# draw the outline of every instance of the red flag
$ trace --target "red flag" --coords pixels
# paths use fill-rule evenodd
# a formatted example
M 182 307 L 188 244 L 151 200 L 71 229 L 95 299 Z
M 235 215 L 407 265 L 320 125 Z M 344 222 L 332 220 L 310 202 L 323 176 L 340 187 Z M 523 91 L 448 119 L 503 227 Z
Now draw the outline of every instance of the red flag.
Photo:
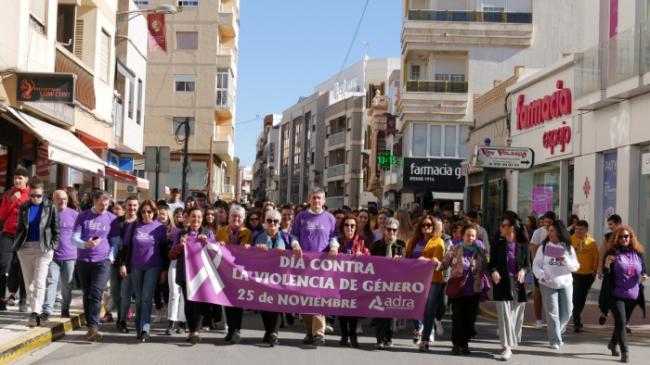
M 150 51 L 159 48 L 166 52 L 167 52 L 166 36 L 165 17 L 164 13 L 152 13 L 147 15 L 147 25 L 149 33 L 149 47 Z

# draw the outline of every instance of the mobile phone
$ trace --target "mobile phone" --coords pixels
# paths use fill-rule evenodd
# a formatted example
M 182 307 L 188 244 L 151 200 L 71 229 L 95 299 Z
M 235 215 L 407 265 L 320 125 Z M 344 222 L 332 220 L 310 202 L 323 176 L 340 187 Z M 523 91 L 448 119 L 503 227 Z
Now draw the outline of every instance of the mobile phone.
M 98 236 L 94 236 L 90 239 L 94 240 L 98 240 L 100 238 Z

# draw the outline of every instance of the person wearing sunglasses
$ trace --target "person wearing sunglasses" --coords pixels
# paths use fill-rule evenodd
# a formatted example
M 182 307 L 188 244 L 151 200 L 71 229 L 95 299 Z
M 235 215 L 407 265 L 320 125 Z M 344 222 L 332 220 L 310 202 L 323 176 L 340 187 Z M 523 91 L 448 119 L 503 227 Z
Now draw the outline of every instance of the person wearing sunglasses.
M 610 304 L 609 308 L 613 314 L 615 326 L 608 347 L 611 351 L 612 356 L 621 356 L 621 362 L 629 363 L 629 348 L 627 343 L 625 327 L 633 312 L 634 308 L 638 305 L 645 311 L 645 302 L 643 282 L 647 281 L 647 273 L 644 262 L 643 253 L 643 246 L 637 241 L 635 232 L 631 227 L 621 226 L 614 231 L 609 240 L 608 249 L 604 256 L 602 271 L 604 275 L 601 291 L 605 291 Z M 620 354 L 616 347 L 620 346 Z
M 243 225 L 246 218 L 246 212 L 244 208 L 238 205 L 231 205 L 229 213 L 229 222 L 228 226 L 219 229 L 216 234 L 216 240 L 221 244 L 239 245 L 245 247 L 250 247 L 252 240 L 252 232 Z M 232 344 L 238 344 L 241 339 L 241 328 L 243 316 L 243 309 L 234 307 L 225 307 L 227 327 L 227 334 L 223 340 Z
M 289 244 L 280 233 L 280 225 L 282 217 L 281 213 L 274 209 L 266 211 L 264 227 L 266 229 L 256 236 L 254 240 L 254 246 L 263 251 L 275 250 L 280 251 L 284 251 Z M 261 311 L 261 315 L 265 331 L 262 341 L 272 347 L 279 345 L 278 334 L 278 329 L 280 318 L 280 313 L 265 311 Z
M 369 255 L 369 251 L 366 246 L 364 239 L 361 234 L 358 233 L 360 225 L 357 217 L 351 214 L 346 214 L 340 223 L 338 230 L 340 232 L 339 241 L 339 253 L 349 254 L 354 256 Z M 358 317 L 338 316 L 341 330 L 341 335 L 340 346 L 345 347 L 351 346 L 355 348 L 359 347 L 357 335 L 357 329 Z
M 499 235 L 490 247 L 491 251 L 488 267 L 494 285 L 493 290 L 493 298 L 496 304 L 498 319 L 497 325 L 500 343 L 502 347 L 501 352 L 495 356 L 495 360 L 508 361 L 512 356 L 512 348 L 517 346 L 521 339 L 525 308 L 527 299 L 525 285 L 525 274 L 530 271 L 530 248 L 524 229 L 517 216 L 513 214 L 512 216 L 505 216 L 500 225 Z
M 53 258 L 54 251 L 59 247 L 59 232 L 60 232 L 57 209 L 51 202 L 44 198 L 43 185 L 37 178 L 33 178 L 30 183 L 29 200 L 20 206 L 18 216 L 18 222 L 13 249 L 17 253 L 27 294 L 29 309 L 31 313 L 28 323 L 30 327 L 39 326 L 48 320 L 48 315 L 44 313 L 40 314 L 44 301 L 47 277 L 49 265 Z
M 415 227 L 416 231 L 412 239 L 407 242 L 406 249 L 406 257 L 408 258 L 425 260 L 433 262 L 434 257 L 439 261 L 443 259 L 445 254 L 445 243 L 443 239 L 443 227 L 442 222 L 439 218 L 428 215 L 424 215 L 418 222 Z M 444 282 L 444 276 L 442 271 L 434 271 L 431 281 L 431 285 L 425 306 L 425 309 L 423 321 L 415 320 L 416 330 L 413 335 L 413 340 L 416 344 L 422 335 L 419 345 L 419 351 L 428 351 L 429 343 L 432 338 L 434 321 L 439 298 L 442 294 L 442 290 Z
M 244 225 L 247 229 L 251 231 L 253 239 L 257 235 L 264 230 L 264 228 L 260 219 L 260 215 L 257 210 L 251 210 L 247 215 L 245 220 Z
M 387 218 L 383 227 L 383 238 L 373 243 L 370 252 L 371 256 L 376 256 L 391 257 L 396 260 L 404 256 L 405 252 L 405 243 L 397 238 L 397 232 L 399 228 L 399 221 L 393 218 Z M 393 320 L 390 318 L 375 318 L 376 340 L 375 348 L 379 350 L 392 350 L 394 346 L 392 342 L 393 331 L 392 324 Z
M 158 210 L 156 204 L 151 200 L 145 200 L 140 206 L 137 212 L 137 220 L 129 225 L 126 231 L 124 243 L 119 253 L 120 275 L 124 280 L 131 280 L 131 285 L 135 293 L 136 315 L 136 337 L 139 341 L 146 342 L 150 341 L 150 323 L 152 308 L 152 301 L 157 283 L 164 283 L 167 277 L 166 268 L 170 265 L 167 257 L 168 247 L 167 228 L 157 220 Z
M 562 336 L 571 315 L 573 307 L 572 297 L 573 289 L 573 278 L 572 273 L 576 272 L 580 266 L 575 251 L 571 245 L 571 239 L 562 220 L 555 220 L 548 228 L 548 235 L 537 250 L 533 263 L 533 273 L 538 280 L 542 297 L 543 308 L 545 312 L 547 321 L 547 333 L 550 349 L 558 350 L 563 345 Z

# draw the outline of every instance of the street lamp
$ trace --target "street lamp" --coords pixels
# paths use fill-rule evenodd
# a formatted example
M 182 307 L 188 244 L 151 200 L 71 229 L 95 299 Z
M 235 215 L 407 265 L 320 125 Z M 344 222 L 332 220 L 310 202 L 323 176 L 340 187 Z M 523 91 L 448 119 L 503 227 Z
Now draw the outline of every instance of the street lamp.
M 144 14 L 145 13 L 152 13 L 171 14 L 175 14 L 180 11 L 176 6 L 169 4 L 162 4 L 150 9 L 142 9 L 131 11 L 117 12 L 118 16 L 122 15 L 126 15 L 136 13 Z

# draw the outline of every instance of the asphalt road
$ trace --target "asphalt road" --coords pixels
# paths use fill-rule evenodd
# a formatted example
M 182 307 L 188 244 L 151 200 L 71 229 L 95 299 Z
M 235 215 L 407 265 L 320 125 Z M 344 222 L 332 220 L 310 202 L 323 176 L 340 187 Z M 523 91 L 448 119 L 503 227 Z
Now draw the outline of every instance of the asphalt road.
M 451 324 L 447 318 L 444 322 L 446 332 L 430 349 L 429 353 L 419 353 L 410 338 L 410 330 L 405 330 L 395 336 L 395 350 L 390 352 L 374 350 L 374 330 L 366 319 L 364 327 L 365 334 L 360 337 L 361 349 L 339 348 L 337 334 L 327 336 L 327 346 L 316 349 L 302 346 L 302 324 L 298 322 L 290 328 L 281 329 L 279 346 L 271 348 L 261 342 L 261 320 L 258 314 L 247 312 L 245 316 L 242 344 L 230 345 L 223 342 L 224 333 L 202 333 L 202 344 L 191 347 L 183 341 L 184 335 L 164 336 L 162 325 L 155 325 L 151 342 L 143 344 L 136 341 L 134 334 L 118 334 L 112 324 L 105 325 L 103 343 L 89 343 L 84 339 L 85 330 L 75 331 L 61 340 L 38 350 L 19 360 L 15 364 L 106 364 L 111 365 L 144 364 L 253 364 L 257 365 L 280 364 L 338 365 L 343 364 L 409 364 L 491 364 L 497 362 L 491 357 L 500 349 L 494 321 L 480 317 L 477 324 L 478 336 L 470 345 L 472 356 L 451 356 L 449 336 Z M 524 342 L 514 352 L 510 364 L 604 364 L 618 362 L 618 358 L 611 357 L 606 347 L 608 336 L 595 334 L 579 334 L 567 333 L 564 338 L 565 346 L 558 351 L 547 348 L 546 331 L 524 328 Z M 650 364 L 650 340 L 631 338 L 631 364 Z

